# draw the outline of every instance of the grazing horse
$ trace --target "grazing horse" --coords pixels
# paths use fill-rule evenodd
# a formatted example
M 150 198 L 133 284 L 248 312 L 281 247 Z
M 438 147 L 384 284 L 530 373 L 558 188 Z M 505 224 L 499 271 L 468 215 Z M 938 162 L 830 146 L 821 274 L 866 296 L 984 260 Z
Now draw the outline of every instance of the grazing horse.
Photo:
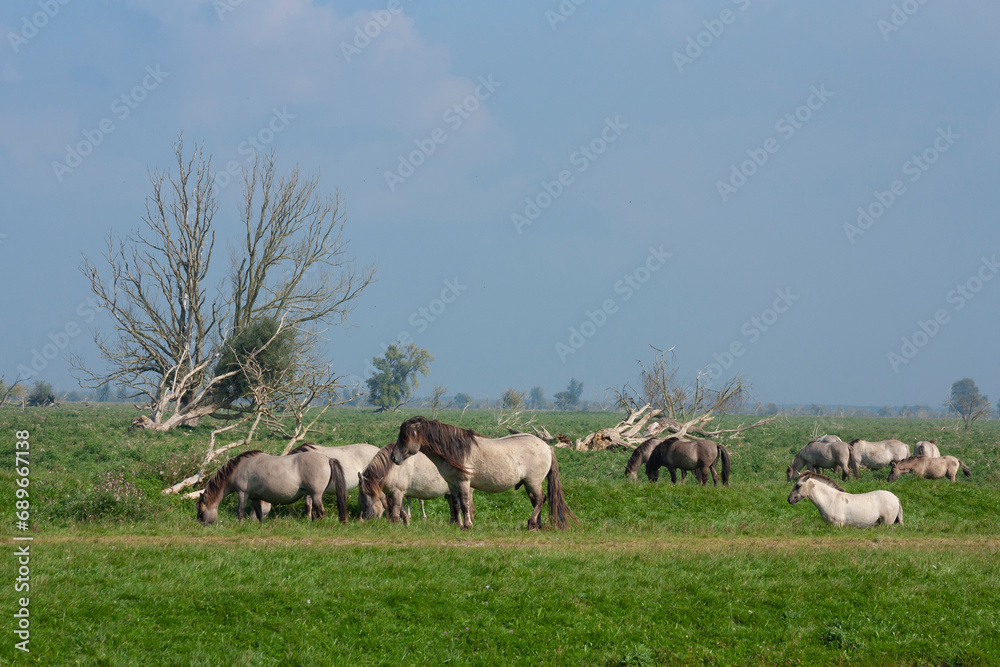
M 319 453 L 309 451 L 283 456 L 273 456 L 257 450 L 250 450 L 228 460 L 210 480 L 197 501 L 197 520 L 206 526 L 217 521 L 219 505 L 226 496 L 234 492 L 238 494 L 237 518 L 241 523 L 244 518 L 247 498 L 251 499 L 255 515 L 261 523 L 267 512 L 262 510 L 262 504 L 289 504 L 305 496 L 307 513 L 315 520 L 325 515 L 322 499 L 327 490 L 335 490 L 339 519 L 346 524 L 346 484 L 340 463 Z
M 858 475 L 857 468 L 853 464 L 850 447 L 838 438 L 836 441 L 829 440 L 825 441 L 818 440 L 810 442 L 797 453 L 786 472 L 786 481 L 792 481 L 803 467 L 807 467 L 809 472 L 817 472 L 821 469 L 831 469 L 835 474 L 837 466 L 840 466 L 843 480 L 848 480 L 849 470 L 853 471 L 856 480 Z
M 888 479 L 889 483 L 896 480 L 903 474 L 912 473 L 921 478 L 930 479 L 938 479 L 946 477 L 952 482 L 956 481 L 958 469 L 962 470 L 966 477 L 971 477 L 971 471 L 966 464 L 954 456 L 932 457 L 919 455 L 907 458 L 892 464 Z
M 832 480 L 817 473 L 805 472 L 798 479 L 788 498 L 789 504 L 794 505 L 803 498 L 809 498 L 817 509 L 824 521 L 839 526 L 869 527 L 881 524 L 903 524 L 902 508 L 898 497 L 888 491 L 878 490 L 861 494 L 849 494 Z
M 930 457 L 939 457 L 942 455 L 934 440 L 929 441 L 921 441 L 916 444 L 913 451 L 914 456 L 922 455 Z
M 391 460 L 398 465 L 421 451 L 436 465 L 442 477 L 447 481 L 451 495 L 456 499 L 463 517 L 463 529 L 472 528 L 474 512 L 472 489 L 495 493 L 523 486 L 533 506 L 527 529 L 537 529 L 543 504 L 548 500 L 550 521 L 558 528 L 565 530 L 568 516 L 575 518 L 564 500 L 556 455 L 553 448 L 535 435 L 517 434 L 495 439 L 487 438 L 473 431 L 417 416 L 402 423 L 397 440 L 390 452 Z M 547 480 L 547 499 L 542 490 L 542 480 Z
M 647 464 L 654 449 L 668 438 L 653 437 L 644 441 L 634 449 L 626 465 L 625 472 L 625 476 L 633 481 L 637 481 L 637 473 L 639 469 L 643 464 Z M 687 470 L 682 470 L 682 480 L 686 479 Z
M 408 458 L 401 465 L 395 465 L 390 458 L 391 445 L 381 448 L 363 472 L 358 473 L 359 485 L 359 504 L 361 508 L 361 521 L 382 516 L 388 507 L 390 521 L 396 522 L 402 519 L 408 526 L 410 517 L 403 507 L 404 499 L 417 498 L 421 500 L 446 496 L 451 510 L 451 523 L 457 523 L 457 509 L 449 493 L 449 486 L 439 472 L 437 467 L 427 456 L 420 452 Z
M 336 460 L 341 464 L 348 486 L 346 491 L 352 491 L 356 485 L 357 474 L 364 471 L 378 452 L 379 448 L 367 443 L 361 443 L 338 446 L 323 446 L 313 443 L 305 443 L 288 452 L 290 455 L 306 451 L 314 451 Z
M 907 458 L 910 454 L 909 446 L 898 440 L 893 439 L 875 442 L 871 442 L 860 439 L 855 439 L 850 444 L 853 466 L 863 465 L 874 470 L 889 467 L 893 461 L 897 461 Z
M 722 464 L 721 476 L 723 485 L 728 485 L 731 469 L 729 451 L 722 445 L 710 440 L 705 439 L 685 440 L 674 436 L 663 441 L 654 448 L 646 465 L 646 475 L 651 482 L 657 481 L 660 468 L 664 466 L 668 468 L 673 483 L 677 484 L 676 469 L 687 470 L 694 470 L 698 480 L 703 486 L 707 484 L 708 475 L 710 471 L 714 484 L 718 485 L 719 475 L 714 466 L 721 458 Z

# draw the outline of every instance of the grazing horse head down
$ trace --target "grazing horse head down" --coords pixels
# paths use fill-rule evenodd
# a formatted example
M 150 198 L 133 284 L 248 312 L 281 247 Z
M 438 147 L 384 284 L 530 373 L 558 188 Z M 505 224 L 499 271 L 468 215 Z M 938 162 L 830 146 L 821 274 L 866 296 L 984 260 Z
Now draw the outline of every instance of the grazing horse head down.
M 265 453 L 259 450 L 251 450 L 242 453 L 232 458 L 223 465 L 210 480 L 199 497 L 196 504 L 197 514 L 197 520 L 204 525 L 211 525 L 218 519 L 218 508 L 220 497 L 225 491 L 231 477 L 238 466 L 249 458 Z

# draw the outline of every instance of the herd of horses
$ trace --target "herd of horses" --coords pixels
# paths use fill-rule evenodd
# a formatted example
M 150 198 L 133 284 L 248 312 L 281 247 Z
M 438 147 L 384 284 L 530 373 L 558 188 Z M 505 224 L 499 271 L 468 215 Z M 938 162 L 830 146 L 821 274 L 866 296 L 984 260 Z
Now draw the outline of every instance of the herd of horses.
M 209 481 L 197 500 L 197 520 L 206 525 L 216 522 L 219 505 L 226 496 L 236 492 L 238 521 L 246 517 L 248 500 L 253 514 L 262 523 L 273 505 L 293 503 L 305 497 L 307 515 L 317 520 L 325 516 L 324 495 L 333 493 L 340 522 L 347 522 L 347 494 L 357 487 L 361 522 L 388 514 L 389 520 L 410 523 L 410 499 L 425 500 L 445 496 L 450 508 L 450 522 L 469 530 L 474 520 L 473 489 L 492 494 L 523 487 L 532 505 L 528 529 L 540 528 L 543 505 L 548 504 L 549 521 L 555 528 L 566 529 L 569 519 L 577 521 L 564 498 L 554 447 L 534 435 L 521 433 L 492 439 L 470 430 L 417 416 L 402 422 L 395 442 L 380 449 L 367 443 L 330 447 L 307 443 L 280 457 L 255 450 L 241 453 L 224 464 Z M 906 444 L 896 440 L 870 442 L 859 439 L 847 443 L 832 434 L 811 441 L 796 454 L 785 478 L 796 482 L 787 500 L 792 505 L 808 497 L 828 523 L 863 527 L 904 522 L 899 498 L 885 490 L 852 495 L 819 471 L 840 469 L 844 482 L 852 474 L 858 479 L 860 466 L 875 469 L 890 467 L 889 483 L 909 472 L 923 478 L 956 480 L 958 470 L 971 477 L 970 468 L 954 456 L 942 456 L 933 440 L 918 442 L 912 457 Z M 654 483 L 665 466 L 676 485 L 678 469 L 683 481 L 691 471 L 703 487 L 711 476 L 714 485 L 729 485 L 732 461 L 726 447 L 709 439 L 674 437 L 650 438 L 634 449 L 626 465 L 625 476 L 635 481 L 643 464 L 647 478 Z

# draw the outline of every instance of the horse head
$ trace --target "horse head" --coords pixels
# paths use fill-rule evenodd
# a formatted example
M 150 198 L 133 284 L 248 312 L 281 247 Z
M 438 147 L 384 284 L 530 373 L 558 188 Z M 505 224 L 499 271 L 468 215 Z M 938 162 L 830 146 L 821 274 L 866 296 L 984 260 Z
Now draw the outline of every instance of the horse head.
M 423 417 L 417 416 L 406 421 L 401 424 L 398 437 L 390 453 L 391 460 L 398 465 L 411 456 L 419 452 L 424 440 L 424 429 L 427 420 Z
M 792 481 L 793 479 L 794 473 L 793 466 L 789 465 L 786 471 L 786 481 Z
M 358 471 L 359 485 L 359 504 L 361 511 L 359 522 L 362 522 L 368 519 L 381 517 L 385 511 L 385 495 L 381 488 L 377 488 L 377 485 L 369 484 L 367 480 L 363 477 L 362 473 Z
M 807 475 L 804 475 L 799 478 L 788 497 L 788 502 L 790 505 L 794 505 L 802 499 L 808 497 L 811 490 L 816 482 Z
M 218 519 L 218 508 L 210 508 L 204 499 L 204 492 L 199 497 L 196 504 L 197 514 L 197 520 L 204 525 L 211 525 Z
M 903 473 L 902 469 L 900 467 L 896 461 L 891 461 L 891 469 L 887 481 L 890 482 L 896 481 Z

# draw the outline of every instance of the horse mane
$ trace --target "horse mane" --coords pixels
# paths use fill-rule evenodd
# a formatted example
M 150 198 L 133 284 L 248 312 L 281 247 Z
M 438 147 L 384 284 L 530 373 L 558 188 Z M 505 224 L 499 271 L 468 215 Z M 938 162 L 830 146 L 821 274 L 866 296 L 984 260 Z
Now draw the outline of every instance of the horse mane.
M 807 471 L 801 474 L 799 478 L 799 484 L 804 480 L 813 479 L 842 492 L 846 492 L 847 491 L 843 488 L 832 479 L 824 475 Z
M 472 447 L 476 442 L 476 437 L 485 437 L 471 429 L 465 429 L 421 416 L 416 416 L 404 422 L 400 427 L 399 440 L 403 440 L 404 436 L 411 427 L 415 427 L 421 447 L 439 456 L 449 464 L 463 472 L 469 472 L 465 467 L 465 461 Z
M 894 462 L 897 464 L 911 464 L 915 462 L 920 459 L 932 458 L 925 455 L 921 454 L 919 455 L 914 455 Z
M 245 460 L 258 455 L 266 453 L 259 450 L 249 450 L 238 455 L 228 460 L 215 474 L 206 485 L 202 493 L 202 499 L 206 504 L 211 505 L 215 503 L 229 479 L 239 465 Z
M 320 446 L 315 443 L 303 443 L 303 444 L 289 451 L 287 455 L 297 454 L 299 453 L 316 450 Z
M 629 475 L 637 472 L 644 460 L 647 460 L 651 452 L 662 440 L 661 438 L 651 437 L 643 442 L 634 449 L 627 463 L 624 474 Z
M 393 443 L 380 449 L 375 455 L 369 464 L 362 473 L 361 478 L 361 493 L 368 495 L 376 495 L 382 484 L 390 468 L 394 465 L 390 458 L 390 452 L 394 445 Z

